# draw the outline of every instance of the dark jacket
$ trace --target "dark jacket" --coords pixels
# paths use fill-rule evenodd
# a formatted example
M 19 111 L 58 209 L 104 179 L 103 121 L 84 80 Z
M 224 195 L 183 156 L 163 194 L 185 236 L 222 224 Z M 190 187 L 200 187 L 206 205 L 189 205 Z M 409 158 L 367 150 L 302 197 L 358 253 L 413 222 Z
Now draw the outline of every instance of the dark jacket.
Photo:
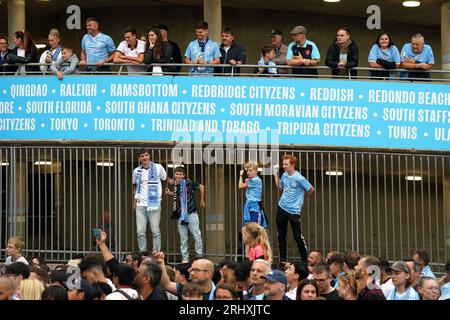
M 340 49 L 335 39 L 333 43 L 329 47 L 327 53 L 325 65 L 332 68 L 332 75 L 339 75 L 339 71 L 338 66 L 340 54 Z M 359 48 L 353 40 L 352 41 L 348 48 L 347 61 L 347 70 L 358 66 L 359 58 Z M 352 77 L 356 77 L 357 71 L 355 70 L 351 70 L 350 73 Z
M 5 55 L 5 56 L 2 57 L 1 53 L 0 55 L 0 65 L 5 64 L 7 64 L 8 63 L 7 58 L 8 60 L 8 56 L 11 52 L 10 48 L 9 50 L 8 48 L 7 51 Z
M 163 55 L 158 59 L 154 59 L 153 54 L 153 48 L 148 47 L 145 52 L 144 55 L 144 63 L 146 64 L 159 63 L 170 63 L 172 58 L 172 47 L 170 43 L 168 42 L 164 42 L 163 45 Z M 162 71 L 165 72 L 172 72 L 171 68 L 169 67 L 162 67 Z M 150 67 L 148 71 L 151 72 L 153 69 L 153 67 Z
M 8 57 L 12 50 L 8 49 L 6 55 L 2 57 L 0 53 L 0 73 L 5 73 L 9 74 L 15 72 L 17 69 L 17 67 L 13 66 L 1 66 L 4 64 L 8 64 Z
M 168 41 L 172 47 L 171 63 L 175 63 L 179 64 L 183 63 L 183 59 L 180 48 L 177 43 L 170 40 Z M 178 67 L 171 67 L 171 72 L 180 72 L 181 68 L 181 66 L 176 66 Z
M 365 287 L 358 295 L 358 299 L 356 300 L 386 300 L 382 290 L 379 288 L 374 288 L 370 289 L 367 287 Z
M 17 55 L 18 51 L 19 48 L 17 47 L 12 50 L 8 56 L 8 63 L 13 64 L 39 63 L 39 61 L 37 53 L 37 48 L 33 46 L 32 46 L 29 51 L 27 51 L 26 50 L 25 57 L 21 57 Z M 25 69 L 27 72 L 40 71 L 40 70 L 38 66 L 26 66 Z M 19 68 L 17 67 L 16 66 L 14 71 L 15 71 Z
M 242 61 L 242 65 L 246 63 L 246 56 L 244 48 L 240 45 L 235 43 L 233 43 L 228 50 L 229 51 L 225 51 L 224 48 L 223 44 L 220 45 L 221 58 L 220 59 L 220 64 L 228 64 L 230 60 Z M 231 73 L 232 67 L 215 67 L 214 70 L 215 73 Z M 240 68 L 234 68 L 234 73 L 240 73 Z

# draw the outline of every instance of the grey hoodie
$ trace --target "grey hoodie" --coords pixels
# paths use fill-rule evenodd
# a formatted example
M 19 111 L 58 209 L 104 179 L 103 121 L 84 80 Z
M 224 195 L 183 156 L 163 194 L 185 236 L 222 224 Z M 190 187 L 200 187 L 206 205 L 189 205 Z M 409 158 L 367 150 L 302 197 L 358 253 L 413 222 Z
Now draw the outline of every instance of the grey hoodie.
M 68 61 L 60 60 L 52 63 L 50 69 L 53 74 L 57 74 L 58 70 L 59 71 L 64 75 L 65 75 L 77 72 L 78 63 L 79 61 L 75 53 L 69 59 Z

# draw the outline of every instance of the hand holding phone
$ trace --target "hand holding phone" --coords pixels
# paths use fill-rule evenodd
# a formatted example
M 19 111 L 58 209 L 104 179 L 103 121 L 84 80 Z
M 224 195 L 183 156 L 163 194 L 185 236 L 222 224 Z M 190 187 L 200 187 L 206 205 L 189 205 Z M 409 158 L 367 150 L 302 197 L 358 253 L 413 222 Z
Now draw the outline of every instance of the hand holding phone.
M 101 233 L 101 229 L 95 228 L 93 228 L 93 237 L 97 239 L 100 239 Z

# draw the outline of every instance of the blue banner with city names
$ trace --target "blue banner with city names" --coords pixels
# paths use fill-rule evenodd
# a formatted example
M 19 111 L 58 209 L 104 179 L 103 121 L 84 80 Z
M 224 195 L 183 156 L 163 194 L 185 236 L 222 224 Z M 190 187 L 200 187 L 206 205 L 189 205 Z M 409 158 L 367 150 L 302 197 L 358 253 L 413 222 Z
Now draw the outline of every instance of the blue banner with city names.
M 436 150 L 450 150 L 450 86 L 445 84 L 394 82 L 265 78 L 191 76 L 66 76 L 61 82 L 55 77 L 26 76 L 22 77 L 2 77 L 0 83 L 0 141 L 7 141 L 72 141 L 143 141 L 147 142 L 178 141 L 201 143 L 252 143 L 324 146 Z

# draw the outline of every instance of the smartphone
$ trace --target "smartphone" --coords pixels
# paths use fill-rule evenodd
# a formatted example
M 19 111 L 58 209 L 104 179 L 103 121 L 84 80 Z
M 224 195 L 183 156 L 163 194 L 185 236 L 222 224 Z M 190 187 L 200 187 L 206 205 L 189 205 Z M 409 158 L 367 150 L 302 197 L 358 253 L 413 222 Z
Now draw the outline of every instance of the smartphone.
M 92 233 L 94 238 L 99 239 L 101 234 L 101 230 L 97 228 L 93 228 L 93 229 Z

